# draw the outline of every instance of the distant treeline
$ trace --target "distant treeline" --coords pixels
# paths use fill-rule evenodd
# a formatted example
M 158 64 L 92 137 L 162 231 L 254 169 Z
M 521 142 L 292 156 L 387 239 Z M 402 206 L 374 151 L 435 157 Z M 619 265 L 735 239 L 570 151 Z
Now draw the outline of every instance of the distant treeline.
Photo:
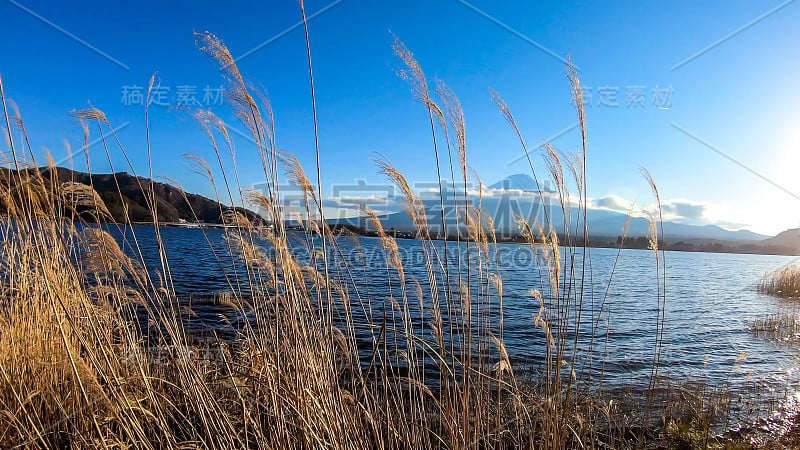
M 772 245 L 764 245 L 757 243 L 728 244 L 717 242 L 702 242 L 694 243 L 682 241 L 674 242 L 668 242 L 660 239 L 657 246 L 661 250 L 719 253 L 765 254 L 774 255 L 794 255 L 798 252 L 789 247 Z M 617 238 L 589 237 L 588 247 L 602 248 L 651 249 L 651 241 L 649 236 L 628 236 L 624 238 L 620 234 Z M 336 233 L 376 237 L 377 233 L 373 230 L 368 230 L 352 224 L 332 224 L 331 229 Z M 392 228 L 385 230 L 387 235 L 402 239 L 417 239 L 417 234 L 412 231 L 402 231 Z M 503 236 L 498 234 L 497 239 L 499 243 L 527 243 L 524 237 L 520 235 Z M 573 246 L 583 246 L 583 236 L 573 237 L 570 238 Z M 469 240 L 466 235 L 457 236 L 453 233 L 446 238 L 454 242 L 457 238 L 463 241 Z M 431 233 L 433 239 L 443 239 L 442 235 L 435 233 Z M 566 243 L 564 235 L 558 235 L 559 243 Z

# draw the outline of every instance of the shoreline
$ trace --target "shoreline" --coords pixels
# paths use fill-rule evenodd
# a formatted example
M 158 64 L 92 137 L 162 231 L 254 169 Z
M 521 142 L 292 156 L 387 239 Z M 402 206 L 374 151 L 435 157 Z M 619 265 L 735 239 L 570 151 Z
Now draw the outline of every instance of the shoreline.
M 659 250 L 675 252 L 755 255 L 778 256 L 800 256 L 800 251 L 784 247 L 770 246 L 763 246 L 757 243 L 742 242 L 736 245 L 719 243 L 711 241 L 697 244 L 681 240 L 673 243 L 659 243 Z M 228 225 L 220 223 L 159 222 L 158 226 L 162 227 L 196 229 L 221 229 L 236 228 L 236 225 Z M 376 232 L 349 225 L 333 224 L 329 228 L 335 233 L 377 238 Z M 620 249 L 619 244 L 610 238 L 590 238 L 588 248 Z M 522 236 L 498 236 L 497 244 L 530 245 Z M 628 236 L 622 249 L 639 250 L 650 250 L 646 245 L 629 245 L 633 243 L 641 243 L 642 237 L 635 237 Z M 386 234 L 396 239 L 418 240 L 416 233 L 404 231 L 393 231 Z M 469 237 L 451 235 L 446 238 L 447 242 L 473 242 Z M 286 231 L 292 231 L 301 233 L 306 232 L 303 227 L 291 226 L 285 226 Z M 127 225 L 153 226 L 153 222 L 132 222 Z M 441 235 L 432 235 L 430 240 L 441 241 L 445 240 Z M 576 247 L 583 247 L 581 242 L 575 241 L 571 244 Z M 560 245 L 566 245 L 559 235 Z

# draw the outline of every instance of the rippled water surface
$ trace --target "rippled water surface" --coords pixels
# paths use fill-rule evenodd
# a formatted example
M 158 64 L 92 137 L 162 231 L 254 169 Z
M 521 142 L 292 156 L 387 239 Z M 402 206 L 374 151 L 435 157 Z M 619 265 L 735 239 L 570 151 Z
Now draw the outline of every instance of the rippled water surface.
M 776 394 L 800 389 L 800 361 L 796 347 L 754 334 L 749 328 L 754 320 L 784 312 L 794 312 L 793 303 L 756 292 L 756 284 L 765 273 L 795 261 L 793 257 L 754 255 L 666 252 L 666 319 L 660 374 L 675 380 L 705 379 L 715 386 Z M 622 250 L 612 279 L 612 271 L 618 252 L 614 249 L 590 249 L 583 306 L 583 336 L 578 347 L 583 357 L 592 348 L 592 357 L 579 360 L 588 362 L 575 369 L 598 378 L 602 369 L 605 383 L 614 386 L 647 384 L 656 336 L 657 298 L 656 267 L 653 253 L 645 250 Z M 542 286 L 531 247 L 501 243 L 492 269 L 499 271 L 503 281 L 504 340 L 514 366 L 535 368 L 542 361 L 545 347 L 544 333 L 532 323 L 539 306 L 529 294 L 529 290 Z M 176 291 L 183 300 L 231 290 L 224 273 L 233 274 L 223 230 L 164 228 L 161 233 L 165 243 Z M 349 238 L 340 242 L 343 254 L 348 260 L 361 297 L 369 300 L 379 310 L 392 282 L 397 290 L 397 277 L 386 268 L 377 239 L 361 238 L 358 246 Z M 427 281 L 422 249 L 418 241 L 398 239 L 408 280 L 417 277 L 424 287 Z M 159 265 L 152 228 L 134 227 L 140 248 L 149 265 Z M 193 308 L 206 327 L 219 326 L 217 307 L 194 300 Z M 455 243 L 449 243 L 452 279 L 457 278 Z M 598 327 L 594 342 L 588 337 L 594 324 Z M 498 307 L 495 302 L 488 308 L 496 316 Z M 438 241 L 437 250 L 443 255 L 443 245 Z M 306 237 L 298 234 L 293 238 L 300 242 Z M 130 241 L 129 228 L 123 232 Z M 603 314 L 597 314 L 604 301 Z M 474 293 L 481 286 L 471 286 Z M 209 249 L 209 241 L 217 256 Z M 477 271 L 476 260 L 471 267 Z M 361 336 L 367 344 L 369 337 Z M 498 331 L 495 319 L 493 330 Z

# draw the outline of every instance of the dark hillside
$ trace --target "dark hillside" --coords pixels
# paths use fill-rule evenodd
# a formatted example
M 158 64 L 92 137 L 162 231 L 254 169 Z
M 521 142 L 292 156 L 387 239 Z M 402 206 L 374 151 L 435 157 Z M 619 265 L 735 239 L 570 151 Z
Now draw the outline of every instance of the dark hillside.
M 136 222 L 152 222 L 153 218 L 144 193 L 150 191 L 150 180 L 142 177 L 135 177 L 125 172 L 110 174 L 89 174 L 60 167 L 53 170 L 45 168 L 25 170 L 39 170 L 47 186 L 51 186 L 54 178 L 60 183 L 74 182 L 92 186 L 102 199 L 115 221 L 119 223 Z M 230 206 L 222 205 L 216 201 L 196 194 L 185 193 L 185 199 L 179 188 L 160 182 L 153 182 L 153 188 L 157 203 L 158 222 L 176 222 L 183 220 L 190 222 L 198 221 L 213 224 L 222 223 L 221 212 L 233 210 Z M 13 170 L 5 168 L 0 173 L 3 183 L 7 183 L 10 176 L 12 191 L 18 182 Z M 252 220 L 261 219 L 256 213 L 240 208 L 235 208 Z M 129 210 L 126 218 L 124 204 Z

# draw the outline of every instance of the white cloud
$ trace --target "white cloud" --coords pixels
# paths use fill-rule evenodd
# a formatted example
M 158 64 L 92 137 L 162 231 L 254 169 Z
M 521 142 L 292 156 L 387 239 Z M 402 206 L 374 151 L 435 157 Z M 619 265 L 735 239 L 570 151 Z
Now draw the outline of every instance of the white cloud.
M 662 200 L 661 213 L 665 221 L 699 226 L 713 224 L 729 230 L 738 230 L 747 228 L 747 224 L 740 222 L 729 220 L 723 208 L 713 203 L 707 202 L 701 202 L 680 198 Z M 589 200 L 589 208 L 611 211 L 625 214 L 629 212 L 635 217 L 644 217 L 648 212 L 656 216 L 658 215 L 658 206 L 654 203 L 643 206 L 636 205 L 631 201 L 617 195 L 613 194 Z
M 622 213 L 626 213 L 630 210 L 633 203 L 619 196 L 613 194 L 592 200 L 589 201 L 590 207 L 598 209 L 603 209 Z

